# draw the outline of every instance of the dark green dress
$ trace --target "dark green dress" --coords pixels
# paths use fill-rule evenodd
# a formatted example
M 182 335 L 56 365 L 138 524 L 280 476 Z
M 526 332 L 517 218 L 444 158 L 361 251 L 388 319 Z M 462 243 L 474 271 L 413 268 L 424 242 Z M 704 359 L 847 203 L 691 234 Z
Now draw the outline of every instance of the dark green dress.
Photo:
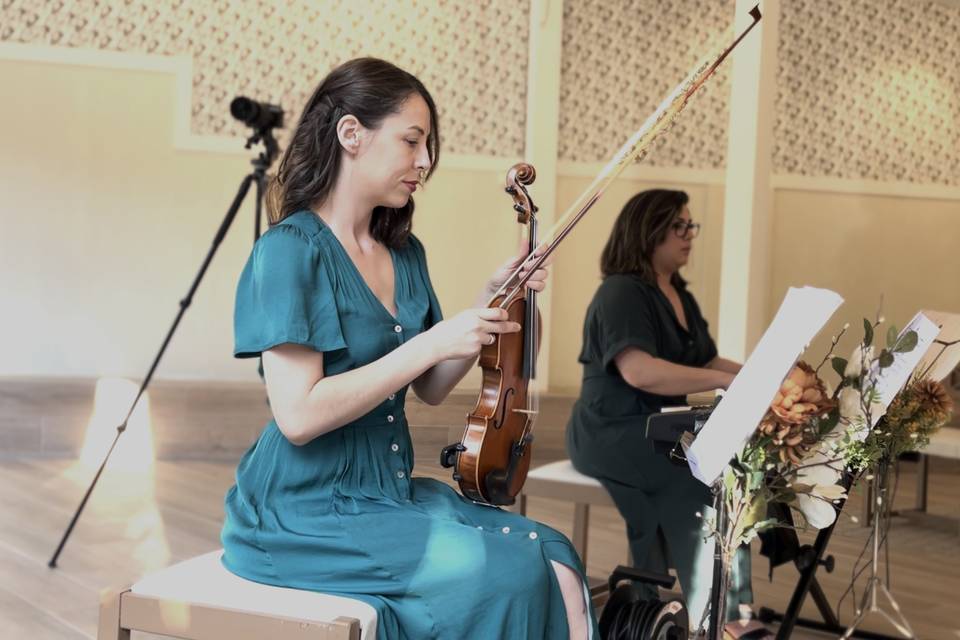
M 414 454 L 404 412 L 405 387 L 391 395 L 367 415 L 299 447 L 289 443 L 272 420 L 241 461 L 225 502 L 226 518 L 222 534 L 225 566 L 240 576 L 260 582 L 357 598 L 371 604 L 378 612 L 378 639 L 476 638 L 566 638 L 568 632 L 562 596 L 550 560 L 557 560 L 583 574 L 576 552 L 561 533 L 512 513 L 470 502 L 439 481 L 412 477 Z M 440 308 L 430 283 L 423 246 L 413 235 L 405 248 L 391 251 L 395 274 L 396 317 L 392 316 L 370 290 L 332 231 L 315 214 L 304 210 L 270 229 L 256 244 L 239 281 L 235 312 L 235 356 L 249 358 L 283 342 L 305 345 L 324 354 L 324 375 L 335 375 L 373 362 L 441 320 Z
M 655 357 L 685 366 L 702 367 L 717 356 L 717 349 L 694 297 L 683 286 L 678 289 L 688 329 L 682 327 L 670 302 L 657 285 L 645 282 L 638 274 L 619 274 L 604 278 L 588 308 L 583 329 L 583 346 L 578 360 L 583 366 L 582 388 L 567 427 L 567 449 L 574 467 L 583 473 L 600 479 L 611 495 L 626 523 L 631 552 L 636 566 L 665 573 L 667 566 L 675 567 L 691 611 L 704 607 L 712 578 L 711 547 L 703 544 L 700 519 L 696 516 L 711 502 L 709 489 L 692 476 L 688 468 L 673 465 L 664 454 L 656 453 L 645 435 L 646 418 L 666 406 L 686 405 L 685 396 L 670 397 L 644 392 L 629 385 L 618 372 L 614 357 L 628 347 L 640 349 Z M 728 598 L 732 610 L 741 601 L 753 600 L 748 593 Z

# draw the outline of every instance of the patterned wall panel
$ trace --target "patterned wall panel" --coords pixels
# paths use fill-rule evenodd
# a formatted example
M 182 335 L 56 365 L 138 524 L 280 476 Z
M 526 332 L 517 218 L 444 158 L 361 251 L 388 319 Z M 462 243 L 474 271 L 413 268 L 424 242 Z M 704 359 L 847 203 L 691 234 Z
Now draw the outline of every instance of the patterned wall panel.
M 733 0 L 674 0 L 668 3 L 651 0 L 566 0 L 564 16 L 559 152 L 561 159 L 579 161 L 606 161 L 659 105 L 665 96 L 692 70 L 697 62 L 732 33 Z M 722 168 L 725 160 L 729 89 L 728 67 L 723 67 L 695 97 L 662 144 L 642 162 L 660 166 Z
M 335 64 L 360 55 L 380 56 L 418 75 L 432 93 L 440 110 L 445 152 L 493 155 L 521 155 L 524 150 L 529 0 L 329 0 L 321 3 L 307 0 L 45 0 L 1 0 L 0 41 L 28 43 L 166 55 L 191 54 L 194 62 L 192 128 L 195 133 L 234 136 L 243 135 L 244 129 L 229 117 L 228 104 L 234 95 L 244 94 L 282 104 L 288 113 L 288 127 L 292 127 L 313 87 Z
M 926 0 L 792 0 L 781 3 L 778 85 L 777 89 L 774 164 L 779 173 L 960 186 L 960 5 Z

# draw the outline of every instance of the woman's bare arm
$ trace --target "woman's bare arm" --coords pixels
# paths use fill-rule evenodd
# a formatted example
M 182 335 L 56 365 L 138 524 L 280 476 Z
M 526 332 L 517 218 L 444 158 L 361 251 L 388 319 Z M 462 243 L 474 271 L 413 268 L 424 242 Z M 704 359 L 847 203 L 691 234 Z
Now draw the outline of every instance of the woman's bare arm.
M 684 395 L 728 387 L 734 377 L 732 373 L 715 369 L 683 366 L 654 357 L 638 348 L 626 348 L 614 358 L 617 368 L 624 380 L 630 385 L 638 389 L 658 395 L 673 396 Z
M 735 374 L 739 373 L 742 365 L 736 362 L 720 357 L 716 357 L 704 366 L 708 368 Z
M 472 360 L 492 334 L 515 332 L 520 326 L 506 321 L 506 312 L 498 309 L 469 309 L 448 320 L 442 321 L 426 332 L 416 336 L 377 360 L 366 365 L 340 374 L 324 377 L 323 354 L 301 345 L 283 344 L 262 352 L 267 390 L 274 416 L 281 431 L 293 444 L 302 445 L 323 434 L 347 424 L 368 413 L 395 392 L 444 361 Z
M 283 344 L 263 352 L 263 365 L 268 395 L 275 420 L 282 433 L 295 445 L 302 445 L 325 433 L 344 425 L 366 414 L 433 364 L 433 356 L 419 345 L 416 337 L 378 360 L 362 367 L 332 376 L 323 376 L 323 354 L 301 345 Z

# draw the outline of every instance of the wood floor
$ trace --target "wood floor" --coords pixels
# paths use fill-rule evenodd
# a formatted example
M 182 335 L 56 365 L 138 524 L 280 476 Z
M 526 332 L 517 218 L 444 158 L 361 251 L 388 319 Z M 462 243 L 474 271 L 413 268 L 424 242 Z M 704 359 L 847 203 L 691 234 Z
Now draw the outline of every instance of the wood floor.
M 106 471 L 60 559 L 57 570 L 46 566 L 93 473 L 72 460 L 21 457 L 0 463 L 0 638 L 74 639 L 95 638 L 98 596 L 101 590 L 130 584 L 146 572 L 219 547 L 223 495 L 232 482 L 234 463 L 162 459 L 150 470 Z M 931 464 L 929 517 L 896 517 L 890 535 L 892 590 L 919 637 L 934 640 L 960 639 L 960 623 L 955 602 L 960 589 L 960 464 L 936 459 Z M 443 410 L 410 405 L 419 474 L 448 480 L 449 474 L 437 464 L 438 448 L 458 434 L 463 401 Z M 588 574 L 605 577 L 627 554 L 622 522 L 612 509 L 595 508 L 591 515 Z M 867 529 L 845 518 L 835 535 L 829 551 L 836 557 L 837 569 L 833 574 L 820 573 L 823 586 L 833 604 L 849 582 L 852 565 L 867 538 Z M 766 562 L 755 554 L 754 583 L 758 604 L 783 610 L 798 574 L 791 566 L 780 567 L 768 583 Z M 539 434 L 536 465 L 563 457 L 562 416 L 570 401 L 547 402 L 543 405 L 547 425 Z M 560 501 L 530 499 L 530 516 L 571 534 L 572 506 Z M 903 463 L 897 504 L 910 507 L 913 499 L 913 464 Z M 859 516 L 860 495 L 855 491 L 846 513 Z M 848 597 L 842 608 L 842 619 L 850 621 L 853 602 Z M 828 637 L 800 629 L 792 636 L 797 639 Z M 870 628 L 889 631 L 878 619 L 871 619 Z M 815 616 L 810 602 L 804 613 Z

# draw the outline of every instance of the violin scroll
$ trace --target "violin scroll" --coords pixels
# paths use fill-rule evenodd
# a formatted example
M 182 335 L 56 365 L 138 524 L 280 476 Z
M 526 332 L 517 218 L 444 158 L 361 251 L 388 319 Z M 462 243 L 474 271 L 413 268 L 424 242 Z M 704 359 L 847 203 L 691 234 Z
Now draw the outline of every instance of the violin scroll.
M 527 163 L 519 163 L 510 168 L 507 174 L 505 191 L 512 196 L 514 203 L 513 207 L 518 215 L 518 223 L 527 225 L 538 210 L 525 187 L 531 184 L 536 180 L 536 172 L 534 167 Z

